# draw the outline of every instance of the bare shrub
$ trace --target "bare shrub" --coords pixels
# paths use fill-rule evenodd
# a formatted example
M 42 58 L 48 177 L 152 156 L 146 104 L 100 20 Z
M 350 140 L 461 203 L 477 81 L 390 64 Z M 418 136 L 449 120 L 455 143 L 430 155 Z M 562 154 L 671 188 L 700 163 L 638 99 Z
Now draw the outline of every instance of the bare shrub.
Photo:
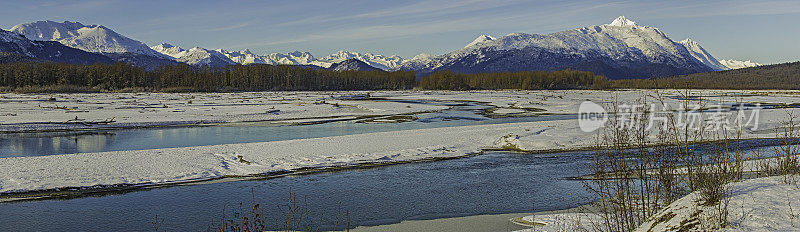
M 778 144 L 774 150 L 775 154 L 774 163 L 774 170 L 769 174 L 784 176 L 784 182 L 787 184 L 792 184 L 796 183 L 796 175 L 800 173 L 800 162 L 798 162 L 798 151 L 797 140 L 798 136 L 797 127 L 797 116 L 795 116 L 791 110 L 787 110 L 787 117 L 781 124 L 784 126 L 780 128 L 776 128 L 776 135 Z
M 263 219 L 264 211 L 260 206 L 261 204 L 255 200 L 254 193 L 251 199 L 250 205 L 246 207 L 242 202 L 236 207 L 232 207 L 228 213 L 227 207 L 223 208 L 223 213 L 217 225 L 213 223 L 209 226 L 208 231 L 223 232 L 245 232 L 264 231 L 266 227 Z
M 656 150 L 648 148 L 649 144 L 647 127 L 649 112 L 642 109 L 632 108 L 628 111 L 620 108 L 620 104 L 615 100 L 607 106 L 612 114 L 606 126 L 597 136 L 595 151 L 592 167 L 594 178 L 585 185 L 587 189 L 599 197 L 598 208 L 603 221 L 597 229 L 603 231 L 632 231 L 660 209 L 662 198 L 667 194 L 656 194 L 660 188 L 673 188 L 673 184 L 661 185 L 655 181 L 660 178 L 671 179 L 671 170 L 666 168 L 659 169 L 665 175 L 657 175 L 652 179 L 649 171 L 653 169 L 659 170 L 657 161 L 670 157 L 663 153 L 659 154 Z M 646 104 L 646 97 L 642 97 L 636 105 Z
M 265 214 L 260 202 L 255 199 L 255 194 L 251 191 L 252 197 L 249 206 L 241 203 L 236 207 L 229 208 L 225 207 L 222 215 L 218 222 L 213 223 L 209 226 L 208 231 L 217 232 L 247 232 L 264 231 L 270 226 L 264 218 Z M 308 205 L 308 201 L 304 199 L 302 203 L 298 201 L 297 197 L 294 193 L 290 191 L 285 213 L 286 217 L 285 221 L 278 223 L 284 225 L 275 225 L 275 227 L 282 228 L 281 231 L 322 231 L 311 219 L 311 211 Z M 350 224 L 349 211 L 345 210 L 344 219 L 344 230 L 349 232 Z M 333 229 L 338 231 L 341 214 L 337 212 L 335 224 Z M 341 205 L 338 210 L 341 211 Z
M 597 137 L 592 170 L 594 178 L 586 184 L 587 189 L 598 197 L 599 212 L 604 219 L 600 231 L 632 231 L 665 206 L 683 195 L 688 191 L 697 191 L 699 195 L 698 207 L 714 207 L 714 211 L 707 215 L 705 228 L 722 228 L 727 224 L 729 187 L 728 183 L 742 179 L 744 157 L 740 148 L 741 128 L 736 129 L 732 132 L 724 128 L 720 130 L 708 130 L 709 126 L 702 120 L 696 125 L 682 125 L 676 114 L 705 114 L 706 108 L 701 98 L 692 97 L 687 90 L 682 97 L 684 105 L 675 112 L 665 113 L 664 121 L 652 127 L 650 118 L 655 114 L 646 107 L 632 108 L 624 112 L 616 98 L 606 107 L 613 115 Z M 633 105 L 642 105 L 648 103 L 648 96 L 644 95 Z M 698 101 L 700 105 L 694 109 L 690 109 L 690 101 Z M 659 95 L 656 100 L 664 105 L 663 96 Z M 646 129 L 657 128 L 655 132 Z

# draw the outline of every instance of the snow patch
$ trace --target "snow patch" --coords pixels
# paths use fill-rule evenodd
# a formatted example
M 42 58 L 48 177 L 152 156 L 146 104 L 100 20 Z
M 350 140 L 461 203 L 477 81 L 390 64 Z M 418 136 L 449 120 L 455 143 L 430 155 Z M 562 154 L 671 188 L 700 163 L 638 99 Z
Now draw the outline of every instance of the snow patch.
M 606 25 L 615 26 L 636 26 L 636 22 L 628 19 L 624 16 L 620 16 L 614 20 L 609 24 Z
M 720 60 L 720 63 L 727 67 L 729 69 L 738 69 L 751 67 L 762 66 L 762 64 L 748 60 L 747 61 L 729 60 Z
M 55 22 L 47 20 L 20 24 L 12 27 L 11 31 L 21 34 L 31 40 L 50 41 L 57 41 L 67 46 L 89 52 L 100 53 L 132 53 L 141 54 L 159 57 L 165 57 L 160 53 L 155 51 L 143 43 L 121 35 L 110 29 L 101 25 L 85 25 L 78 22 L 74 22 L 66 21 L 62 23 Z
M 698 43 L 690 38 L 687 38 L 677 43 L 682 44 L 689 52 L 692 56 L 702 63 L 716 70 L 724 70 L 729 69 L 727 66 L 721 63 L 708 52 Z

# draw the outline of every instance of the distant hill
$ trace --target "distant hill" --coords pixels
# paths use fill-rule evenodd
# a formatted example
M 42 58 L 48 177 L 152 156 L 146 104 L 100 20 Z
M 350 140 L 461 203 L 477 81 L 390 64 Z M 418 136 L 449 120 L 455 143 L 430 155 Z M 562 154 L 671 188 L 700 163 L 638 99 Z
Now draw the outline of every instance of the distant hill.
M 615 81 L 613 86 L 621 88 L 701 88 L 724 89 L 800 89 L 800 61 L 797 62 L 769 65 L 713 72 L 698 73 L 664 78 L 658 78 L 642 80 L 623 80 Z
M 4 64 L 20 62 L 43 62 L 43 60 L 38 59 L 24 55 L 19 54 L 15 53 L 4 52 L 0 52 L 0 64 Z
M 179 62 L 169 59 L 142 54 L 127 52 L 125 53 L 104 53 L 104 55 L 112 59 L 116 62 L 122 62 L 136 66 L 145 68 L 147 70 L 153 70 L 158 67 L 166 65 L 176 65 L 180 64 Z
M 350 70 L 361 71 L 366 71 L 381 70 L 377 68 L 372 66 L 358 59 L 354 58 L 351 59 L 345 60 L 338 63 L 335 63 L 331 65 L 328 69 L 336 71 L 346 71 Z

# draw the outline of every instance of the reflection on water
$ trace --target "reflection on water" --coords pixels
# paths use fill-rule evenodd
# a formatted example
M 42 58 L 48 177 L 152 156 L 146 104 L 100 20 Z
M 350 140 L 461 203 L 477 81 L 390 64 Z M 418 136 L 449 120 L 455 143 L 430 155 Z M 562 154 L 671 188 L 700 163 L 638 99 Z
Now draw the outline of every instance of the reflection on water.
M 576 118 L 576 115 L 547 115 L 535 117 L 503 118 L 493 119 L 485 117 L 476 112 L 487 107 L 476 105 L 459 105 L 441 112 L 420 114 L 417 121 L 400 123 L 356 123 L 351 121 L 297 126 L 277 126 L 268 122 L 226 125 L 222 126 L 184 127 L 115 130 L 96 132 L 61 132 L 0 134 L 0 158 L 5 157 L 35 156 L 92 152 L 151 149 L 253 142 L 261 142 L 323 137 L 389 131 L 459 126 L 536 121 L 558 120 Z
M 114 134 L 109 132 L 103 133 L 69 132 L 58 132 L 44 134 L 38 133 L 4 134 L 0 134 L 0 153 L 0 157 L 29 156 L 39 154 L 60 154 L 71 153 L 94 152 L 104 151 L 108 147 L 115 141 Z
M 254 181 L 240 181 L 160 188 L 126 193 L 61 200 L 50 200 L 0 203 L 0 231 L 148 231 L 155 216 L 166 219 L 161 228 L 167 231 L 204 231 L 211 222 L 219 221 L 223 209 L 250 202 L 252 196 L 260 202 L 271 230 L 277 230 L 284 223 L 289 193 L 293 192 L 304 205 L 307 200 L 311 213 L 310 219 L 322 230 L 330 228 L 340 209 L 348 209 L 352 226 L 396 223 L 403 220 L 424 219 L 473 215 L 528 212 L 533 209 L 542 211 L 563 209 L 592 201 L 592 195 L 586 192 L 582 182 L 566 179 L 587 173 L 593 152 L 569 152 L 542 154 L 518 154 L 497 152 L 467 158 L 424 163 L 405 164 L 358 170 L 350 170 Z M 745 157 L 754 157 L 751 148 L 777 145 L 774 140 L 754 140 L 743 143 Z M 161 139 L 193 133 L 157 132 Z M 694 147 L 702 152 L 713 147 L 708 143 Z M 764 147 L 767 156 L 775 147 Z M 219 128 L 211 128 L 219 133 L 226 130 Z
M 266 221 L 271 227 L 267 230 L 279 230 L 285 223 L 285 214 L 290 191 L 296 195 L 302 205 L 307 201 L 311 212 L 311 218 L 319 229 L 331 229 L 340 206 L 342 210 L 348 209 L 352 226 L 396 223 L 402 220 L 423 219 L 471 215 L 528 212 L 533 208 L 540 210 L 564 209 L 591 200 L 590 195 L 586 193 L 581 182 L 566 180 L 566 177 L 582 174 L 590 159 L 589 153 L 570 152 L 566 153 L 526 155 L 503 153 L 495 153 L 460 159 L 425 163 L 405 164 L 358 170 L 341 171 L 255 181 L 242 181 L 186 186 L 179 186 L 132 192 L 120 195 L 71 199 L 0 203 L 0 231 L 14 230 L 33 231 L 149 231 L 155 214 L 166 220 L 162 228 L 166 231 L 205 231 L 209 223 L 218 221 L 223 209 L 250 202 L 252 195 L 259 201 L 266 214 Z

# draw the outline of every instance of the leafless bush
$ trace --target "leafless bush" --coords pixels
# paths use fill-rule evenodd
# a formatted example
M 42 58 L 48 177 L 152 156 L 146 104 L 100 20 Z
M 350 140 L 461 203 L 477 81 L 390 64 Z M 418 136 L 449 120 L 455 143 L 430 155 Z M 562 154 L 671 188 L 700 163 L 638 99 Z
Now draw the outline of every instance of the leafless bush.
M 767 172 L 774 175 L 780 175 L 784 177 L 784 182 L 788 184 L 792 184 L 796 183 L 796 175 L 800 173 L 800 163 L 798 160 L 798 147 L 797 140 L 798 136 L 797 127 L 797 116 L 795 116 L 791 110 L 787 110 L 787 118 L 781 123 L 784 126 L 776 129 L 776 135 L 778 144 L 774 149 L 775 155 L 774 162 L 773 169 L 773 170 Z
M 660 188 L 670 189 L 674 187 L 671 183 L 667 185 L 656 183 L 657 179 L 672 179 L 671 170 L 665 167 L 659 169 L 656 165 L 659 159 L 665 159 L 669 156 L 648 148 L 649 144 L 647 127 L 649 112 L 638 112 L 634 110 L 623 112 L 618 101 L 614 101 L 608 105 L 612 115 L 607 124 L 597 137 L 595 152 L 592 169 L 594 176 L 593 180 L 586 184 L 587 189 L 599 197 L 598 207 L 603 221 L 597 229 L 603 231 L 632 231 L 660 209 L 662 198 L 667 194 L 652 194 L 658 192 Z M 654 168 L 663 174 L 652 177 L 649 172 Z M 638 103 L 644 104 L 647 97 L 643 97 Z
M 158 215 L 156 215 L 154 221 L 152 222 L 151 223 L 153 227 L 155 232 L 158 232 L 160 228 L 163 224 L 165 220 L 164 218 L 159 218 Z
M 223 209 L 223 213 L 218 224 L 212 223 L 209 227 L 208 231 L 223 232 L 247 232 L 264 231 L 266 227 L 263 218 L 264 213 L 260 203 L 255 201 L 254 193 L 249 206 L 245 207 L 243 203 L 241 203 L 236 207 L 232 207 L 229 213 L 226 207 Z
M 717 209 L 707 220 L 710 227 L 723 227 L 727 222 L 727 197 L 730 191 L 727 183 L 741 179 L 743 174 L 743 156 L 740 147 L 741 128 L 732 132 L 725 129 L 709 131 L 703 121 L 693 127 L 680 124 L 674 113 L 666 113 L 666 120 L 655 126 L 656 131 L 647 131 L 648 123 L 655 112 L 650 112 L 647 107 L 621 113 L 620 104 L 615 98 L 607 108 L 613 115 L 597 137 L 594 160 L 592 166 L 594 178 L 586 184 L 588 190 L 599 198 L 599 210 L 603 220 L 601 231 L 632 231 L 662 208 L 689 191 L 699 191 L 700 201 L 698 205 Z M 689 110 L 689 92 L 683 96 L 684 101 L 683 108 L 678 109 L 678 113 L 691 113 L 704 114 L 705 106 L 701 105 L 694 113 Z M 647 96 L 642 96 L 635 105 L 647 104 Z M 663 105 L 664 99 L 659 95 L 656 100 Z M 692 99 L 702 103 L 702 99 Z
M 223 213 L 219 221 L 210 225 L 207 231 L 218 232 L 246 232 L 265 231 L 269 226 L 264 217 L 266 215 L 260 203 L 255 198 L 255 194 L 251 192 L 252 196 L 250 204 L 246 205 L 241 203 L 236 207 L 223 209 Z M 275 227 L 283 227 L 282 231 L 321 231 L 311 219 L 311 211 L 305 198 L 301 204 L 294 193 L 290 191 L 288 202 L 286 206 L 286 215 L 285 224 L 281 226 L 277 225 Z M 349 232 L 350 224 L 349 211 L 346 210 L 343 218 L 345 221 L 344 230 Z M 335 224 L 333 229 L 338 231 L 341 214 L 337 212 Z M 338 210 L 341 211 L 341 205 Z

